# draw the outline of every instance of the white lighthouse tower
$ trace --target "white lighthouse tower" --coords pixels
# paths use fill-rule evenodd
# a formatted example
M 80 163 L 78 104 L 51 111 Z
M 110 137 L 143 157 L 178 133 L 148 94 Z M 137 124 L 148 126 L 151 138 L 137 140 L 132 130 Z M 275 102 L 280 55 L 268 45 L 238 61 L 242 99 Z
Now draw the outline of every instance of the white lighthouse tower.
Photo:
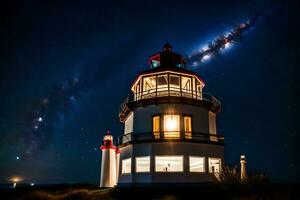
M 113 187 L 116 185 L 117 181 L 118 173 L 117 175 L 119 163 L 119 153 L 120 153 L 118 149 L 113 143 L 113 136 L 109 134 L 111 133 L 108 131 L 107 132 L 103 139 L 103 143 L 101 147 L 100 148 L 102 152 L 101 170 L 100 187 Z
M 213 95 L 202 92 L 205 84 L 201 77 L 196 73 L 186 69 L 185 62 L 181 55 L 172 51 L 171 45 L 167 43 L 164 46 L 162 51 L 157 53 L 150 57 L 148 61 L 150 69 L 139 73 L 131 85 L 131 94 L 121 105 L 119 116 L 121 122 L 125 125 L 124 130 L 124 134 L 118 138 L 118 147 L 121 151 L 120 156 L 120 166 L 118 172 L 118 186 L 177 184 L 200 184 L 214 181 L 221 171 L 224 163 L 224 137 L 217 132 L 216 119 L 222 105 Z

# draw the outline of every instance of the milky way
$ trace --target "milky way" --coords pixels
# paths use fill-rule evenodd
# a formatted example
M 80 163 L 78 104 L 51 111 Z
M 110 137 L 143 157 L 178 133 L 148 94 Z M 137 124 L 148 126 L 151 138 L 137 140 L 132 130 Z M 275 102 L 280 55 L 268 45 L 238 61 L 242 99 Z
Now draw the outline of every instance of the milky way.
M 229 48 L 229 47 L 235 43 L 240 41 L 243 36 L 250 30 L 251 30 L 258 21 L 260 19 L 271 9 L 276 5 L 278 5 L 273 2 L 271 3 L 270 3 L 264 7 L 259 11 L 250 19 L 233 27 L 234 28 L 226 33 L 226 34 L 218 36 L 218 37 L 203 47 L 195 51 L 187 58 L 186 59 L 188 64 L 194 67 L 195 67 L 214 56 L 218 54 L 221 50 Z
M 24 115 L 25 123 L 25 127 L 21 132 L 20 137 L 24 139 L 25 143 L 25 157 L 42 151 L 48 147 L 49 141 L 53 136 L 54 129 L 61 125 L 65 119 L 69 118 L 73 110 L 81 96 L 93 88 L 95 88 L 102 82 L 114 74 L 113 71 L 122 61 L 116 59 L 116 55 L 122 54 L 132 58 L 137 52 L 131 49 L 138 50 L 143 43 L 139 40 L 143 37 L 143 41 L 148 38 L 148 33 L 140 33 L 121 45 L 119 49 L 113 52 L 108 56 L 91 59 L 78 76 L 74 76 L 63 82 L 57 84 L 46 91 L 44 96 L 32 103 L 32 107 Z M 117 69 L 120 71 L 123 69 Z
M 49 141 L 55 128 L 61 124 L 65 119 L 69 118 L 77 102 L 84 93 L 97 86 L 106 78 L 107 78 L 113 74 L 112 67 L 106 67 L 109 66 L 117 66 L 119 61 L 114 58 L 117 54 L 131 54 L 127 57 L 133 56 L 136 52 L 131 49 L 139 49 L 136 47 L 132 47 L 132 44 L 140 44 L 142 47 L 144 41 L 132 41 L 138 39 L 134 39 L 120 46 L 118 52 L 112 52 L 108 57 L 96 59 L 89 62 L 82 72 L 77 76 L 70 77 L 70 78 L 62 83 L 58 83 L 47 91 L 46 91 L 44 96 L 32 103 L 31 109 L 26 112 L 24 116 L 25 120 L 25 127 L 20 136 L 25 138 L 26 148 L 25 152 L 28 156 L 35 152 L 38 152 L 44 149 L 49 145 Z M 228 47 L 239 40 L 248 30 L 252 28 L 255 24 L 270 8 L 272 4 L 266 6 L 249 20 L 236 26 L 230 31 L 226 35 L 222 35 L 208 44 L 206 48 L 197 51 L 187 58 L 187 65 L 196 66 L 213 56 L 219 53 L 219 51 Z M 143 38 L 148 37 L 149 36 L 143 33 Z

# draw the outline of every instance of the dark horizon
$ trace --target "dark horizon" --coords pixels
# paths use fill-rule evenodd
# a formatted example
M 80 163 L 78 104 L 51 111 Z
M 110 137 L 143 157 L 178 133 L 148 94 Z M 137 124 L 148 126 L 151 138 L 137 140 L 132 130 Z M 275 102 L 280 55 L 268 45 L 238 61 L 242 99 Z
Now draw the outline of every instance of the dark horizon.
M 100 176 L 100 149 L 103 135 L 109 129 L 115 139 L 123 133 L 123 126 L 119 121 L 118 114 L 119 106 L 129 93 L 131 84 L 138 73 L 148 69 L 147 58 L 160 50 L 167 40 L 171 43 L 174 51 L 187 56 L 212 39 L 229 30 L 235 25 L 250 18 L 260 9 L 270 1 L 211 1 L 203 3 L 196 1 L 153 1 L 149 2 L 135 1 L 128 3 L 121 1 L 102 2 L 98 1 L 54 2 L 33 1 L 12 1 L 1 7 L 0 81 L 0 183 L 10 182 L 10 178 L 17 175 L 24 178 L 23 182 L 46 183 L 85 183 L 98 184 Z M 257 171 L 266 173 L 269 178 L 276 182 L 299 182 L 300 160 L 297 151 L 299 137 L 297 123 L 299 85 L 297 75 L 300 55 L 299 24 L 299 3 L 295 1 L 282 1 L 279 6 L 273 9 L 265 16 L 238 42 L 226 51 L 195 67 L 190 66 L 188 69 L 199 74 L 204 80 L 206 84 L 204 91 L 215 95 L 222 103 L 222 110 L 218 118 L 218 132 L 225 136 L 225 156 L 226 164 L 239 166 L 239 155 L 246 154 L 248 171 Z

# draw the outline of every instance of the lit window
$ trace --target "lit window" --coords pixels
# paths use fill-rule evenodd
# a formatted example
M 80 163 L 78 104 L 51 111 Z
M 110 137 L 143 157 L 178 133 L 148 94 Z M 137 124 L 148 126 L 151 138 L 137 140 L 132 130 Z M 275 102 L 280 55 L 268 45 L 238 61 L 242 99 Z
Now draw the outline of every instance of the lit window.
M 196 90 L 197 94 L 197 99 L 202 99 L 202 86 L 199 81 L 196 81 L 197 86 L 196 84 L 197 92 Z
M 168 76 L 166 73 L 165 75 L 161 75 L 157 76 L 157 96 L 167 96 L 168 94 Z
M 139 81 L 135 88 L 135 96 L 136 100 L 139 100 L 140 98 L 140 94 L 141 96 L 140 91 L 140 86 Z
M 204 169 L 205 163 L 205 158 L 203 157 L 198 157 L 190 156 L 189 158 L 189 162 L 190 172 L 205 172 L 205 167 Z
M 168 75 L 159 75 L 157 78 L 157 82 L 158 88 L 165 87 L 167 88 L 168 86 Z
M 131 173 L 131 158 L 126 158 L 128 159 L 123 159 L 122 162 L 122 174 Z
M 209 173 L 219 173 L 221 170 L 221 159 L 219 158 L 208 158 L 209 166 Z
M 160 116 L 153 116 L 153 134 L 155 139 L 159 139 L 160 137 Z
M 183 172 L 183 156 L 156 156 L 155 159 L 155 171 L 158 172 Z
M 173 88 L 178 88 L 179 90 L 180 84 L 180 77 L 175 75 L 170 75 L 170 88 L 175 89 Z
M 147 94 L 152 93 L 156 91 L 156 76 L 149 76 L 151 77 L 147 77 L 143 78 L 143 94 Z
M 136 157 L 136 172 L 150 172 L 150 157 L 148 156 L 144 156 L 146 157 Z
M 182 91 L 187 93 L 191 93 L 191 78 L 182 76 L 181 83 L 182 87 Z
M 152 64 L 152 67 L 155 68 L 159 66 L 160 66 L 160 62 L 156 60 L 151 60 Z
M 168 139 L 176 138 L 180 138 L 180 116 L 178 115 L 164 115 L 164 137 Z
M 169 89 L 170 87 L 169 91 L 170 89 L 169 94 L 171 96 L 181 96 L 180 89 L 180 76 L 172 75 L 170 75 L 170 82 Z
M 185 138 L 190 139 L 191 139 L 192 133 L 192 118 L 189 116 L 184 116 L 184 124 Z

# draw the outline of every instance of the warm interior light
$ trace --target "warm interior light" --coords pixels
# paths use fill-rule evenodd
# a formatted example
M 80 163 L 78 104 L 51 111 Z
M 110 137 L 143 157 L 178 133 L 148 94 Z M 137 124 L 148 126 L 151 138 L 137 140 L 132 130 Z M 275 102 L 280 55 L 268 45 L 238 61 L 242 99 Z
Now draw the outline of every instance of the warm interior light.
M 179 115 L 164 115 L 164 137 L 167 138 L 179 138 L 180 136 L 180 119 Z
M 177 120 L 171 115 L 168 119 L 167 117 L 166 125 L 167 131 L 172 131 L 176 130 L 177 125 L 178 127 Z

